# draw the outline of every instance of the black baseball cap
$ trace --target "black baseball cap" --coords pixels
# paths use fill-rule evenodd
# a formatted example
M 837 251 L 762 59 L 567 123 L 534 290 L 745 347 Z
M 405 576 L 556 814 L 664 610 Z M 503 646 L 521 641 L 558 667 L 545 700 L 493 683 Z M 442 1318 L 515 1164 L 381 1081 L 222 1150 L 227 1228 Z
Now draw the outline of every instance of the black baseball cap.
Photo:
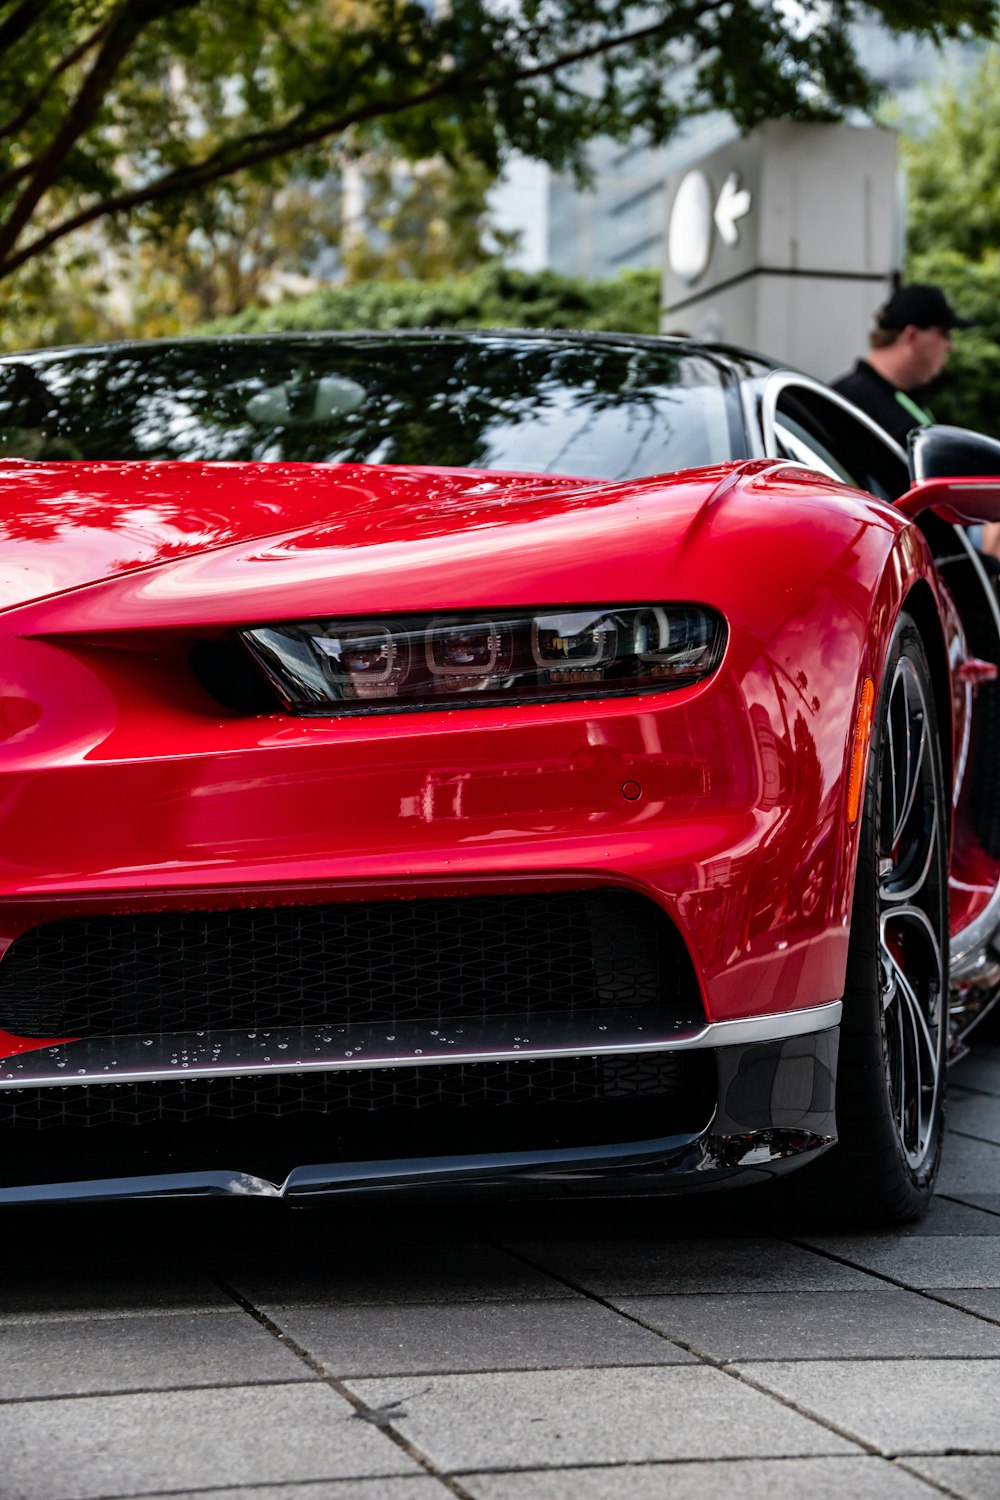
M 920 328 L 962 329 L 976 326 L 975 321 L 961 317 L 953 310 L 940 286 L 924 283 L 912 283 L 899 286 L 876 315 L 876 324 L 880 329 L 899 330 L 911 325 Z

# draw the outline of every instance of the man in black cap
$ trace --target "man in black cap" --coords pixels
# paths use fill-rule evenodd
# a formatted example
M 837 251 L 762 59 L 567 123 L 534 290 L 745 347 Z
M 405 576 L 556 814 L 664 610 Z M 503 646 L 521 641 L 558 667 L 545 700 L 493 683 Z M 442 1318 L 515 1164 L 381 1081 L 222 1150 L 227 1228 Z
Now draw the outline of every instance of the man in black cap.
M 834 388 L 882 426 L 895 440 L 905 447 L 907 433 L 918 425 L 928 425 L 934 419 L 910 394 L 922 390 L 942 371 L 952 346 L 952 329 L 974 327 L 974 321 L 957 316 L 940 287 L 932 284 L 913 283 L 899 286 L 876 316 L 876 325 L 870 335 L 869 359 L 858 361 L 853 371 L 832 383 Z

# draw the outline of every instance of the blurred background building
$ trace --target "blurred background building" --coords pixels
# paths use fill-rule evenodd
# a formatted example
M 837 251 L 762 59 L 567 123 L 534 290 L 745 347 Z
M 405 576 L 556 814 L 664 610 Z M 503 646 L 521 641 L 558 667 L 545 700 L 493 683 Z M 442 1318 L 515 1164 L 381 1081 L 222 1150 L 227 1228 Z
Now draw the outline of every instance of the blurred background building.
M 625 269 L 663 269 L 666 251 L 668 180 L 708 154 L 737 139 L 739 132 L 730 120 L 709 116 L 689 122 L 666 148 L 650 149 L 640 143 L 626 145 L 604 140 L 590 151 L 593 187 L 582 192 L 570 176 L 553 173 L 536 162 L 516 162 L 493 197 L 493 220 L 500 229 L 520 232 L 520 248 L 507 261 L 529 271 L 547 267 L 565 274 L 594 278 L 612 277 Z M 920 116 L 925 88 L 948 73 L 958 74 L 976 64 L 981 50 L 977 44 L 952 44 L 943 49 L 895 38 L 880 25 L 868 21 L 855 27 L 858 52 L 868 72 L 885 85 L 891 109 L 910 121 Z

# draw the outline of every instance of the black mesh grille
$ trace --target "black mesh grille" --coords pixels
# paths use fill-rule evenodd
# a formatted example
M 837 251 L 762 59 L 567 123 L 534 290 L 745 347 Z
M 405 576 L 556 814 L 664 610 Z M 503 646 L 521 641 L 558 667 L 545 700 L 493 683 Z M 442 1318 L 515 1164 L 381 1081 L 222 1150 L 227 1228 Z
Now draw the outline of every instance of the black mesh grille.
M 0 1126 L 28 1129 L 110 1125 L 139 1126 L 155 1123 L 187 1125 L 200 1121 L 235 1121 L 251 1118 L 290 1119 L 295 1117 L 408 1110 L 473 1110 L 480 1107 L 575 1105 L 602 1101 L 672 1096 L 684 1082 L 686 1059 L 678 1055 L 629 1056 L 606 1058 L 574 1058 L 389 1069 L 309 1075 L 287 1075 L 214 1080 L 188 1080 L 0 1091 Z
M 0 1028 L 25 1037 L 117 1035 L 194 1030 L 499 1017 L 655 1006 L 660 1016 L 687 1025 L 704 1019 L 689 959 L 674 926 L 656 905 L 629 891 L 607 890 L 594 892 L 225 911 L 98 916 L 45 924 L 17 938 L 0 965 Z

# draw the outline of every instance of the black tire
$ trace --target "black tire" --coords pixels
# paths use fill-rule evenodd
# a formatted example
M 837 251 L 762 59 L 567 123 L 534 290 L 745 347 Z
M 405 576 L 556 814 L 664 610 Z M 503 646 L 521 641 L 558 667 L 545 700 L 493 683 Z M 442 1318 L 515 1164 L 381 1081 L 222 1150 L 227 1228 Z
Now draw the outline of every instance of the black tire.
M 825 1219 L 876 1226 L 917 1219 L 928 1207 L 938 1169 L 943 1138 L 948 990 L 947 842 L 948 811 L 930 672 L 921 638 L 911 618 L 901 614 L 893 634 L 876 713 L 862 818 L 839 1055 L 837 1095 L 838 1145 L 794 1180 L 799 1203 Z

